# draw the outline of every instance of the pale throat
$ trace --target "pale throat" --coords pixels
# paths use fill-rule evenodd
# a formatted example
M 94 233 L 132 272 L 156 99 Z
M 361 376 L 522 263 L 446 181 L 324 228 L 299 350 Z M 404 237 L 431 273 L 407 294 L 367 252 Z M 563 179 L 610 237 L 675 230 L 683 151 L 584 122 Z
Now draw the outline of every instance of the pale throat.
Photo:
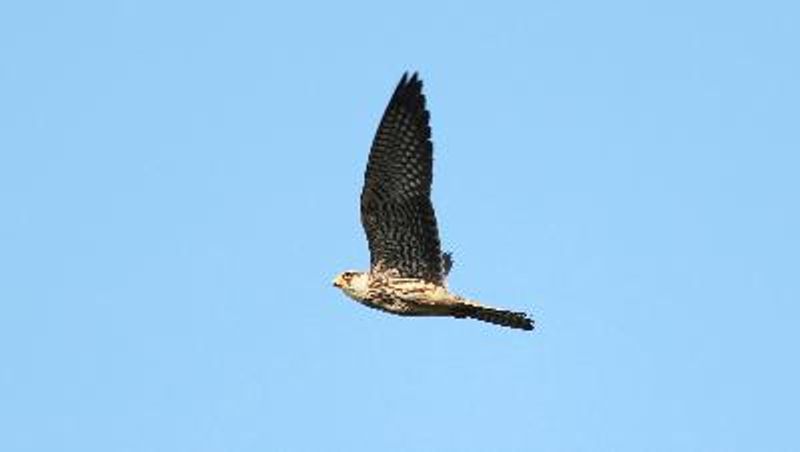
M 368 271 L 363 273 L 359 273 L 351 277 L 347 284 L 341 288 L 345 294 L 357 300 L 363 299 L 366 295 L 369 289 L 369 275 Z

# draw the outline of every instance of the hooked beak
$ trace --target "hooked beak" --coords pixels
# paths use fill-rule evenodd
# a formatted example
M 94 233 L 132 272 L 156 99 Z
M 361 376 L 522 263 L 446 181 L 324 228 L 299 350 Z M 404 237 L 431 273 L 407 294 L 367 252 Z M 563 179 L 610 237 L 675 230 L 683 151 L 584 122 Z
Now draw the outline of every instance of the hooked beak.
M 341 288 L 342 286 L 341 279 L 338 275 L 332 282 L 332 285 L 337 288 Z

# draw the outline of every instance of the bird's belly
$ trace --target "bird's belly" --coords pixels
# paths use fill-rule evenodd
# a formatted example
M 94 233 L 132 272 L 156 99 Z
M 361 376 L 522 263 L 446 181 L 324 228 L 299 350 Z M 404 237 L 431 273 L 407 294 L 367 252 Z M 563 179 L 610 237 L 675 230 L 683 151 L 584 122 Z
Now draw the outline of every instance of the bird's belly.
M 411 281 L 386 285 L 374 288 L 369 291 L 369 296 L 360 301 L 366 305 L 390 313 L 407 316 L 441 316 L 450 314 L 452 303 L 449 294 L 442 288 L 425 283 Z

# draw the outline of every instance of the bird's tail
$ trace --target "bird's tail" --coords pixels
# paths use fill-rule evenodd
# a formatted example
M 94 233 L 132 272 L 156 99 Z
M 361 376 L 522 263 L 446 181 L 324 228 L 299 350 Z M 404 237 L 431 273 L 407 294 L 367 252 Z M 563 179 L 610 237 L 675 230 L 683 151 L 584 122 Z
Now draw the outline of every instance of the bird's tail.
M 534 330 L 534 320 L 528 317 L 527 313 L 521 312 L 515 312 L 486 306 L 470 301 L 462 304 L 455 310 L 454 317 L 465 318 L 463 317 L 479 320 L 497 325 L 524 330 Z

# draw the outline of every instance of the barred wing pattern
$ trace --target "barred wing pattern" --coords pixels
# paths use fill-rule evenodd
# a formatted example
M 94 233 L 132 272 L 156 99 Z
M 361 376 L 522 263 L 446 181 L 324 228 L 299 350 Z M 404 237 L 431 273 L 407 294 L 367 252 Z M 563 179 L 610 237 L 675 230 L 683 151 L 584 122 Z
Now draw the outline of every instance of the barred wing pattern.
M 372 270 L 396 270 L 401 277 L 419 278 L 436 284 L 443 284 L 443 260 L 434 209 L 430 199 L 432 179 L 433 147 L 430 138 L 429 114 L 425 106 L 425 98 L 422 92 L 422 83 L 415 72 L 410 79 L 405 73 L 396 88 L 383 116 L 373 142 L 365 174 L 365 181 L 361 196 L 361 220 L 368 240 Z

